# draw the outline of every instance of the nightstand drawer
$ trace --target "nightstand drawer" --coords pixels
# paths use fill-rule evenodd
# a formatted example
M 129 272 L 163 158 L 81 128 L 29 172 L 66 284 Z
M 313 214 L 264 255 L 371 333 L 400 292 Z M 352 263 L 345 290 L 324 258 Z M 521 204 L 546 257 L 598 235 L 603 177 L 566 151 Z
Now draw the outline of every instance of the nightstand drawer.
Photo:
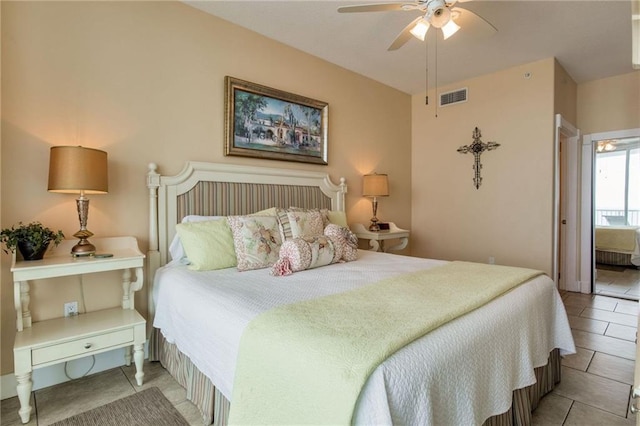
M 130 342 L 133 344 L 134 336 L 134 332 L 133 328 L 126 329 L 104 334 L 69 341 L 41 348 L 32 350 L 32 365 L 36 366 L 40 364 L 62 359 L 90 353 L 99 350 L 117 345 L 121 345 Z

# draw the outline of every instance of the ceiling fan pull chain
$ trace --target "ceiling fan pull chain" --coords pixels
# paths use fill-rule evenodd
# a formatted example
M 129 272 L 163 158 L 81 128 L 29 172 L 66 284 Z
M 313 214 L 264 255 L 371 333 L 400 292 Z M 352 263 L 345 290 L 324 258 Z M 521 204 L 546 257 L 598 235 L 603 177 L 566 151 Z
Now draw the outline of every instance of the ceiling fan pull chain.
M 436 100 L 435 109 L 435 116 L 437 119 L 438 115 L 438 64 L 437 45 L 438 35 L 436 32 L 435 37 L 435 96 Z
M 428 87 L 429 87 L 428 82 L 428 76 L 429 66 L 428 68 L 429 60 L 428 53 L 429 53 L 427 40 L 425 40 L 425 55 L 426 59 L 425 70 L 425 82 L 426 90 L 425 99 L 425 103 L 428 107 L 429 102 Z

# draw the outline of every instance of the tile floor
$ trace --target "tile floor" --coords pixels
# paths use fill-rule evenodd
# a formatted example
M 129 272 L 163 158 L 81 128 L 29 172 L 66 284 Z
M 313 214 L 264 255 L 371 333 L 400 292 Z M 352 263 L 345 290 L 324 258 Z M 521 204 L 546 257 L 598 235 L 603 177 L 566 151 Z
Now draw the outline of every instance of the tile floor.
M 597 295 L 586 295 L 577 293 L 561 292 L 567 312 L 577 350 L 576 354 L 565 357 L 562 362 L 562 381 L 552 392 L 543 398 L 537 410 L 533 414 L 533 425 L 635 425 L 635 415 L 629 412 L 630 392 L 633 382 L 635 358 L 635 335 L 637 327 L 638 309 L 638 302 Z
M 202 426 L 203 422 L 197 408 L 191 402 L 186 399 L 186 392 L 157 362 L 151 363 L 145 361 L 144 369 L 145 374 L 143 387 L 135 386 L 135 367 L 122 367 L 109 370 L 69 382 L 38 390 L 32 393 L 31 405 L 34 409 L 28 426 L 41 426 L 48 425 L 71 416 L 111 402 L 144 389 L 155 386 L 159 388 L 167 398 L 190 424 Z M 5 426 L 23 425 L 17 413 L 19 406 L 18 397 L 1 400 L 0 425 Z
M 629 396 L 633 381 L 638 303 L 599 295 L 594 296 L 563 292 L 562 296 L 569 318 L 577 348 L 577 354 L 566 357 L 563 361 L 563 371 L 562 382 L 549 394 L 543 398 L 538 408 L 533 414 L 533 425 L 635 425 L 635 416 L 629 412 Z M 33 416 L 29 425 L 43 426 L 115 400 L 140 390 L 135 384 L 134 367 L 122 367 L 96 374 L 80 379 L 36 391 L 32 395 Z M 145 363 L 145 383 L 143 387 L 157 386 L 192 425 L 203 425 L 196 407 L 186 400 L 186 393 L 158 363 Z M 17 414 L 18 401 L 16 397 L 1 401 L 0 425 L 21 425 Z
M 626 268 L 601 266 L 596 265 L 596 293 L 604 295 L 633 299 L 638 300 L 640 297 L 640 269 L 629 267 Z

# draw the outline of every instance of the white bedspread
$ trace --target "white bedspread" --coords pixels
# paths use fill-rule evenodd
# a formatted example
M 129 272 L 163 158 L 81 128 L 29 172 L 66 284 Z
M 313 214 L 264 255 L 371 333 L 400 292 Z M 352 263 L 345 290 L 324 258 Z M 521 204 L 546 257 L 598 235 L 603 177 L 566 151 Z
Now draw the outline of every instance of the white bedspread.
M 511 406 L 512 391 L 534 383 L 533 368 L 546 364 L 549 352 L 557 347 L 564 353 L 574 353 L 575 349 L 565 311 L 554 284 L 548 277 L 541 276 L 481 308 L 447 324 L 399 351 L 378 367 L 367 382 L 358 404 L 355 420 L 357 424 L 479 424 L 490 416 L 504 412 Z M 154 292 L 156 310 L 154 326 L 161 329 L 166 339 L 175 345 L 230 399 L 240 338 L 245 326 L 259 313 L 276 306 L 336 293 L 366 285 L 387 277 L 439 265 L 445 262 L 364 251 L 360 251 L 358 261 L 299 272 L 287 277 L 271 277 L 268 269 L 237 273 L 235 268 L 209 272 L 192 272 L 182 265 L 169 265 L 157 271 Z

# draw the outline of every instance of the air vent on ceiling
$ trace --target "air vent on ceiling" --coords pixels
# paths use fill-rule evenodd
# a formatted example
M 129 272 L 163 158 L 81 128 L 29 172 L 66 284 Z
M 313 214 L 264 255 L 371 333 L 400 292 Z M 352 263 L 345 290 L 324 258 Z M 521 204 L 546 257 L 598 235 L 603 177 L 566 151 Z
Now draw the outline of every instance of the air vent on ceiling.
M 464 88 L 453 91 L 440 94 L 440 106 L 445 106 L 465 102 L 467 101 L 467 88 Z

